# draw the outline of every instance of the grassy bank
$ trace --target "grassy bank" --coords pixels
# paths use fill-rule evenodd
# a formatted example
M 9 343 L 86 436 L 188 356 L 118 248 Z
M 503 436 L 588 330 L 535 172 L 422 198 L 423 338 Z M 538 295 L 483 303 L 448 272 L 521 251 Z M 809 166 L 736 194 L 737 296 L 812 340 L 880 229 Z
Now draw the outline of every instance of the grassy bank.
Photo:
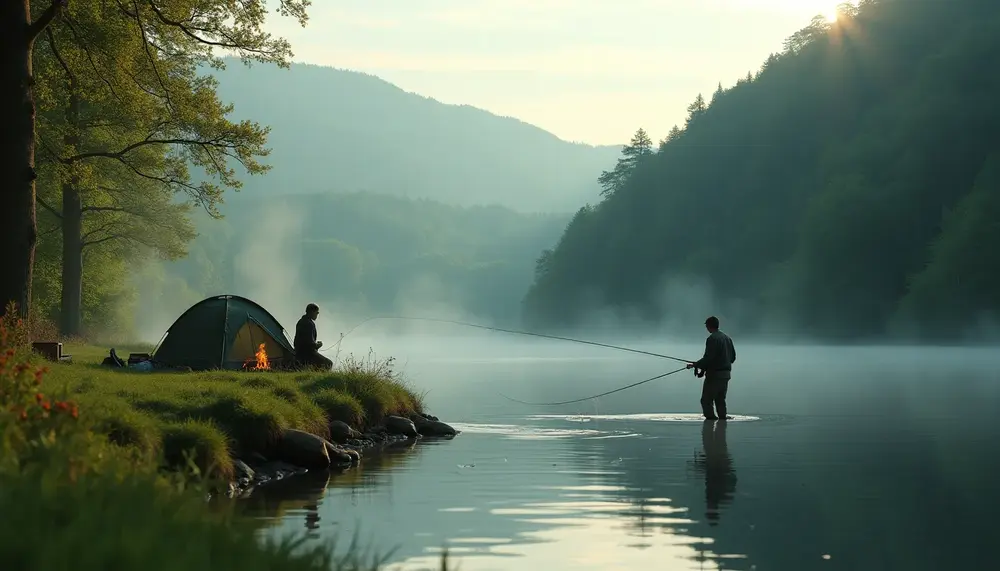
M 376 425 L 387 415 L 405 415 L 422 410 L 422 397 L 409 388 L 392 366 L 392 359 L 379 360 L 371 353 L 364 358 L 348 357 L 335 371 L 324 373 L 236 372 L 137 372 L 99 365 L 108 352 L 106 348 L 70 344 L 63 351 L 73 355 L 73 362 L 47 364 L 50 370 L 42 382 L 43 392 L 71 397 L 92 415 L 96 429 L 117 444 L 133 446 L 149 458 L 162 454 L 170 464 L 183 461 L 183 451 L 193 449 L 200 469 L 214 471 L 220 477 L 229 477 L 233 471 L 232 455 L 254 451 L 267 455 L 284 429 L 295 428 L 328 438 L 328 427 L 331 420 L 340 420 L 360 429 Z
M 335 375 L 281 376 L 144 375 L 105 370 L 83 363 L 51 366 L 49 373 L 39 368 L 24 342 L 11 335 L 3 319 L 0 325 L 0 512 L 10 516 L 0 519 L 0 558 L 11 569 L 81 570 L 114 569 L 220 569 L 302 571 L 353 571 L 378 568 L 369 554 L 350 549 L 345 557 L 335 559 L 329 546 L 304 547 L 300 540 L 262 541 L 257 532 L 262 522 L 239 516 L 237 503 L 221 498 L 209 505 L 204 498 L 214 481 L 196 470 L 164 470 L 152 453 L 157 447 L 181 446 L 182 441 L 230 443 L 226 428 L 245 427 L 248 414 L 239 407 L 279 407 L 270 423 L 302 422 L 317 428 L 326 416 L 321 395 L 338 394 L 355 400 L 351 413 L 369 421 L 391 410 L 391 406 L 419 406 L 419 400 L 402 386 L 380 377 L 363 380 L 374 371 L 348 369 Z M 209 421 L 212 402 L 226 402 L 237 413 Z M 132 445 L 121 446 L 106 438 L 109 427 L 118 426 L 118 439 L 128 434 Z M 115 422 L 113 414 L 124 414 L 127 420 Z M 52 390 L 67 389 L 64 397 Z M 239 382 L 258 379 L 245 387 Z

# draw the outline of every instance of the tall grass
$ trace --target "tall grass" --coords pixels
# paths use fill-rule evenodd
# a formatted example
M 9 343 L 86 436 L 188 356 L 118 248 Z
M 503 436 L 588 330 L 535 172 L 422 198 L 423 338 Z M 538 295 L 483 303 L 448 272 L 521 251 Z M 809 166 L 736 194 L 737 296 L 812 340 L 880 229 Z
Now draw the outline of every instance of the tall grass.
M 233 502 L 222 498 L 208 505 L 203 496 L 221 472 L 205 473 L 200 467 L 230 445 L 228 430 L 250 439 L 265 439 L 286 423 L 321 430 L 326 413 L 303 386 L 324 385 L 316 394 L 334 395 L 327 377 L 342 378 L 345 386 L 368 386 L 353 373 L 315 378 L 166 375 L 137 375 L 109 372 L 81 365 L 53 365 L 51 371 L 32 364 L 21 322 L 9 311 L 0 323 L 0 511 L 0 558 L 4 568 L 87 571 L 114 569 L 174 570 L 178 569 L 315 571 L 376 569 L 383 560 L 350 550 L 347 556 L 334 558 L 329 548 L 303 546 L 303 539 L 262 540 L 258 535 L 259 521 L 240 517 Z M 184 470 L 160 471 L 167 459 Z M 251 426 L 264 420 L 263 429 Z
M 413 391 L 395 368 L 393 358 L 378 359 L 371 350 L 363 359 L 349 355 L 335 372 L 282 372 L 135 372 L 100 365 L 108 351 L 94 347 L 69 343 L 63 349 L 74 356 L 73 363 L 53 363 L 40 382 L 40 391 L 69 395 L 88 411 L 92 430 L 119 446 L 128 447 L 145 459 L 160 458 L 172 466 L 180 465 L 183 451 L 192 450 L 194 461 L 200 470 L 218 478 L 231 478 L 234 472 L 233 457 L 251 452 L 270 456 L 283 430 L 298 429 L 328 438 L 330 421 L 341 420 L 363 431 L 382 422 L 386 415 L 406 415 L 423 410 L 422 396 Z M 30 340 L 51 337 L 44 323 L 18 319 L 15 307 L 9 305 L 2 321 L 8 336 L 8 347 L 24 362 L 40 360 L 30 352 Z
M 328 438 L 330 421 L 340 420 L 362 430 L 377 424 L 390 414 L 407 416 L 423 409 L 422 397 L 414 392 L 393 368 L 392 359 L 358 359 L 350 357 L 335 371 L 323 373 L 241 372 L 224 371 L 196 373 L 133 372 L 100 366 L 96 361 L 104 354 L 83 347 L 67 346 L 70 353 L 92 355 L 92 362 L 54 363 L 43 381 L 43 389 L 50 391 L 66 391 L 93 415 L 95 429 L 120 445 L 133 446 L 149 456 L 164 454 L 169 462 L 176 462 L 178 449 L 194 448 L 198 466 L 203 470 L 215 470 L 218 477 L 231 477 L 233 470 L 232 456 L 252 451 L 267 455 L 271 453 L 282 431 L 291 427 Z

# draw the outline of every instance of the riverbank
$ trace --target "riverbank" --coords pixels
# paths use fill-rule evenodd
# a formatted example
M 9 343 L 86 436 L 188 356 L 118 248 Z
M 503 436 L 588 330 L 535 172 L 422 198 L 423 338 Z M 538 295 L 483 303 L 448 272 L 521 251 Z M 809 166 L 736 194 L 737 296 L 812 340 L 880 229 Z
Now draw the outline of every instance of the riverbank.
M 183 374 L 169 378 L 131 372 L 106 370 L 90 363 L 40 365 L 18 328 L 7 326 L 16 320 L 9 315 L 0 320 L 0 478 L 0 511 L 17 516 L 2 519 L 0 531 L 8 540 L 0 541 L 0 559 L 23 569 L 104 569 L 108 567 L 158 569 L 208 569 L 225 560 L 226 566 L 243 570 L 325 571 L 378 569 L 377 558 L 352 545 L 345 556 L 334 556 L 331 546 L 303 546 L 295 537 L 274 541 L 260 538 L 261 521 L 241 516 L 238 501 L 205 502 L 205 494 L 217 487 L 226 461 L 217 442 L 244 447 L 246 441 L 230 438 L 224 428 L 239 427 L 240 413 L 218 420 L 199 415 L 208 409 L 196 407 L 224 395 L 231 410 L 256 406 L 259 418 L 268 419 L 258 410 L 276 400 L 307 399 L 325 415 L 316 394 L 339 390 L 362 404 L 351 408 L 371 425 L 379 412 L 384 415 L 393 409 L 375 407 L 377 400 L 370 394 L 343 388 L 354 385 L 402 397 L 382 383 L 362 383 L 356 370 L 301 380 L 304 387 L 293 392 L 279 378 L 224 393 L 222 378 Z M 179 463 L 164 471 L 161 460 L 170 447 L 182 448 L 185 435 L 199 446 L 208 471 Z M 317 420 L 313 409 L 288 420 L 290 407 L 276 411 L 269 427 Z M 403 390 L 408 400 L 395 400 L 396 411 L 423 407 L 412 391 Z M 245 435 L 273 434 L 244 426 Z M 102 411 L 92 415 L 88 405 Z M 125 415 L 116 422 L 111 413 Z
M 356 465 L 366 452 L 401 441 L 429 436 L 454 436 L 454 430 L 425 413 L 422 395 L 412 388 L 393 367 L 393 358 L 381 359 L 371 352 L 363 358 L 348 357 L 332 372 L 142 372 L 129 368 L 116 368 L 100 365 L 109 350 L 93 346 L 66 344 L 63 351 L 74 356 L 72 363 L 43 363 L 50 369 L 40 385 L 43 392 L 74 400 L 91 415 L 94 430 L 116 444 L 134 449 L 142 458 L 176 468 L 192 461 L 201 473 L 215 480 L 230 482 L 225 493 L 244 496 L 253 487 L 308 470 L 339 469 Z M 130 347 L 118 350 L 125 355 Z

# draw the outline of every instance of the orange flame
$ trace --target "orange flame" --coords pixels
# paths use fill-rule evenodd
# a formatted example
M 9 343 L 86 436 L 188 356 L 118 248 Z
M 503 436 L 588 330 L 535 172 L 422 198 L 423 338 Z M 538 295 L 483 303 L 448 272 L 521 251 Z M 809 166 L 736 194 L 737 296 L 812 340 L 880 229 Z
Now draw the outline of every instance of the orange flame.
M 248 366 L 252 364 L 249 368 L 253 370 L 269 370 L 270 368 L 268 357 L 265 348 L 265 344 L 261 343 L 255 354 L 255 359 L 250 359 L 246 362 Z

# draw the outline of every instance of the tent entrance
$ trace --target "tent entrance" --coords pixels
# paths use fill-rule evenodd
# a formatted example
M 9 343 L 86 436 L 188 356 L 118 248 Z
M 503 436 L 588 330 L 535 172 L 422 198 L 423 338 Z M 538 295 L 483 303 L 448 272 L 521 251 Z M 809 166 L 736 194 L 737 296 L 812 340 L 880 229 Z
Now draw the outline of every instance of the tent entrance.
M 241 367 L 246 363 L 250 369 L 254 367 L 258 360 L 257 353 L 262 344 L 270 368 L 290 362 L 292 357 L 257 320 L 248 315 L 246 320 L 236 333 L 231 344 L 227 349 L 225 362 L 232 367 Z

